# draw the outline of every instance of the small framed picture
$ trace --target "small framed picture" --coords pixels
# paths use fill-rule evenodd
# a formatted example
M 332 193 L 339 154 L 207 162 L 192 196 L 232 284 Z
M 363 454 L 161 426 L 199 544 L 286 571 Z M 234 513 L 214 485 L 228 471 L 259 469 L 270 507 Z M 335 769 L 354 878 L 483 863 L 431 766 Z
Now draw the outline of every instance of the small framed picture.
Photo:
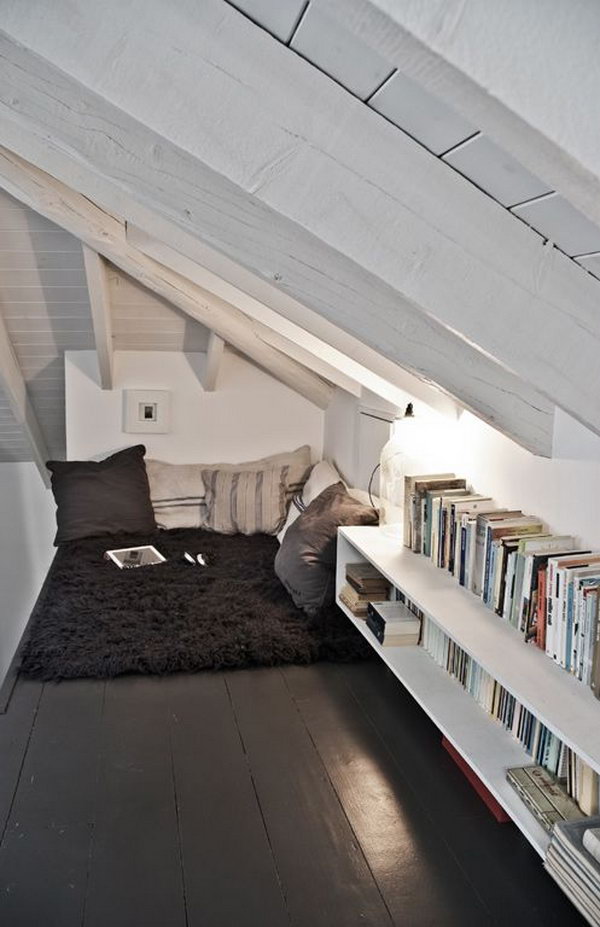
M 105 559 L 110 559 L 121 569 L 128 569 L 151 565 L 155 565 L 165 562 L 166 558 L 155 548 L 150 545 L 137 547 L 111 550 L 107 550 L 104 555 Z
M 128 390 L 123 391 L 124 400 L 123 405 L 123 430 L 128 433 L 166 433 L 170 431 L 170 392 L 166 390 Z

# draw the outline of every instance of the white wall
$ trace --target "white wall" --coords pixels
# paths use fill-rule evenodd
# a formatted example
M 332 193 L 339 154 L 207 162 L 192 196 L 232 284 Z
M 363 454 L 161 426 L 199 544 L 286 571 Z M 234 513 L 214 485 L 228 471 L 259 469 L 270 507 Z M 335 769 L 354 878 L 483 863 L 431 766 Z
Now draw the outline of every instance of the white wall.
M 233 462 L 251 459 L 309 444 L 315 460 L 321 458 L 323 437 L 323 412 L 311 403 L 237 355 L 225 352 L 215 392 L 204 392 L 199 381 L 206 354 L 185 355 L 180 352 L 115 352 L 114 390 L 102 391 L 98 385 L 98 372 L 95 352 L 66 352 L 65 358 L 67 455 L 70 459 L 86 459 L 133 444 L 144 443 L 149 455 L 172 462 Z M 122 391 L 126 388 L 171 390 L 171 431 L 167 434 L 127 434 L 122 429 Z
M 358 414 L 359 400 L 355 397 L 338 388 L 324 414 L 323 456 L 332 462 L 346 481 L 351 485 L 355 485 L 358 471 Z
M 525 512 L 541 516 L 552 531 L 575 534 L 585 544 L 600 549 L 600 439 L 561 412 L 557 411 L 554 440 L 555 457 L 551 459 L 535 457 L 465 411 L 454 428 L 454 447 L 449 446 L 448 464 L 470 480 L 477 490 L 488 493 L 504 506 L 521 508 Z
M 55 551 L 52 545 L 56 527 L 52 494 L 44 486 L 34 463 L 0 463 L 0 563 L 0 685 L 4 679 L 42 584 Z

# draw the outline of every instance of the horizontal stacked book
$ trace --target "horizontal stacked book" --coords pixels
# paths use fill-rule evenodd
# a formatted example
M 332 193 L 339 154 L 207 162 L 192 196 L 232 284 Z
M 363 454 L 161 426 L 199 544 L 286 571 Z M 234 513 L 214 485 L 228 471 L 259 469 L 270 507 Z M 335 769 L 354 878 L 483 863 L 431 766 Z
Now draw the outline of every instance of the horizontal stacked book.
M 405 545 L 431 559 L 435 565 L 453 575 L 458 583 L 482 598 L 485 605 L 521 633 L 525 641 L 533 643 L 564 669 L 590 687 L 596 696 L 600 698 L 600 551 L 581 549 L 573 536 L 551 534 L 540 519 L 516 509 L 502 509 L 488 496 L 479 494 L 468 488 L 466 480 L 450 473 L 405 477 Z
M 419 641 L 421 625 L 419 618 L 403 603 L 399 601 L 392 602 L 369 602 L 367 616 L 367 625 L 382 646 L 404 646 L 417 645 Z
M 346 582 L 339 594 L 339 598 L 356 617 L 366 618 L 369 601 L 384 601 L 388 599 L 390 594 L 390 583 L 372 564 L 364 562 L 358 563 L 347 563 L 346 568 Z
M 592 927 L 600 927 L 600 843 L 598 839 L 600 823 L 600 817 L 571 821 L 559 821 L 554 828 L 552 839 L 544 866 Z
M 490 716 L 494 718 L 518 740 L 537 766 L 541 767 L 553 776 L 565 794 L 575 802 L 584 815 L 596 814 L 599 807 L 599 779 L 595 771 L 585 763 L 505 688 L 479 665 L 468 653 L 461 648 L 431 619 L 424 617 L 422 623 L 422 646 L 435 662 L 459 683 Z
M 543 766 L 528 766 L 511 768 L 507 770 L 507 780 L 546 830 L 551 833 L 555 824 L 559 821 L 581 820 L 585 816 L 578 806 L 568 794 L 558 778 L 550 774 Z

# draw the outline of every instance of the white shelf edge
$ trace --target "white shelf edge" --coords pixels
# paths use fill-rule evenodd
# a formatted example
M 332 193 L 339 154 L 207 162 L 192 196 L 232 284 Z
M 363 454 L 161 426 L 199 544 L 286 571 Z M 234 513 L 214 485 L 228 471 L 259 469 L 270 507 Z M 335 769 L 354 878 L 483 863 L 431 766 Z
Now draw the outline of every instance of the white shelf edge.
M 600 705 L 589 689 L 556 664 L 540 650 L 524 642 L 519 632 L 484 606 L 480 599 L 462 587 L 450 576 L 423 557 L 384 537 L 377 527 L 339 528 L 340 536 L 365 559 L 373 563 L 383 575 L 488 672 L 523 703 L 534 715 L 600 774 Z M 427 600 L 441 596 L 451 600 L 451 609 L 457 606 L 471 618 L 495 642 L 490 659 L 480 653 L 473 641 L 473 625 L 460 628 L 447 617 L 448 608 L 433 608 Z M 555 704 L 568 704 L 578 716 L 578 723 L 584 715 L 588 728 L 586 740 L 573 735 L 552 718 L 552 706 L 546 705 L 545 693 L 551 693 Z M 393 570 L 369 548 L 368 540 L 395 561 Z M 420 583 L 426 578 L 433 591 L 419 592 L 410 576 L 416 572 Z M 516 679 L 514 665 L 526 664 L 534 683 L 521 673 Z M 408 576 L 401 576 L 403 567 Z M 513 659 L 506 659 L 507 652 Z
M 506 780 L 505 773 L 510 766 L 530 764 L 531 758 L 516 740 L 498 723 L 493 720 L 458 683 L 436 664 L 420 646 L 394 647 L 382 647 L 370 632 L 365 622 L 358 618 L 338 599 L 337 604 L 420 706 L 468 764 L 493 796 L 509 815 L 539 855 L 543 858 L 550 842 L 550 836 L 530 812 Z M 459 717 L 469 722 L 469 732 L 473 741 L 492 740 L 501 750 L 503 758 L 502 765 L 482 762 L 473 753 L 469 743 L 452 719 L 440 717 L 438 702 L 446 708 L 451 706 L 455 721 Z M 435 690 L 427 689 L 427 683 L 435 679 Z M 460 709 L 459 716 L 454 710 L 458 704 Z M 409 672 L 410 663 L 414 672 Z

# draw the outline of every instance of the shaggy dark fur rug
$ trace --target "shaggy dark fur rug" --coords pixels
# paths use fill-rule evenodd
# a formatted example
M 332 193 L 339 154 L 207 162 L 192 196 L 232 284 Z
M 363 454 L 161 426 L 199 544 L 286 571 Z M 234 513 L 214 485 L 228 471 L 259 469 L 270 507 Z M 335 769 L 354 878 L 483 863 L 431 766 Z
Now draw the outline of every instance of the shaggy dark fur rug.
M 309 619 L 295 607 L 274 573 L 273 563 L 278 544 L 273 536 L 225 536 L 197 530 L 184 529 L 158 533 L 155 537 L 120 536 L 68 543 L 58 551 L 42 596 L 32 618 L 29 635 L 22 654 L 21 673 L 44 681 L 83 677 L 106 678 L 128 673 L 151 674 L 285 664 L 305 664 L 321 660 L 348 661 L 367 657 L 371 652 L 367 643 L 335 605 L 325 609 L 316 619 Z M 102 558 L 105 550 L 138 545 L 152 542 L 168 560 L 161 565 L 125 570 Z M 183 560 L 183 552 L 204 553 L 208 567 L 195 566 Z

